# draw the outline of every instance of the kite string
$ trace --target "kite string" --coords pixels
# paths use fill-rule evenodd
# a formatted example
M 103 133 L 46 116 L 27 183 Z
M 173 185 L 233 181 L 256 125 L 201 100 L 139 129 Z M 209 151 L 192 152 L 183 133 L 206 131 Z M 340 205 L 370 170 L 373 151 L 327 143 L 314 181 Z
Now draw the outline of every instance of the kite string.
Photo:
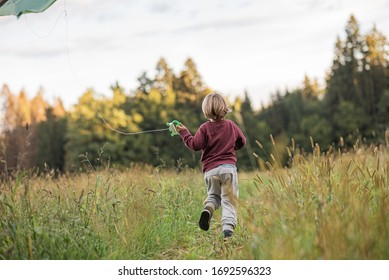
M 66 54 L 69 66 L 70 72 L 72 73 L 73 77 L 81 88 L 82 88 L 81 82 L 79 80 L 76 75 L 71 62 L 69 48 L 69 42 L 68 21 L 67 4 L 66 0 L 63 0 L 64 5 L 62 10 L 57 17 L 57 18 L 54 24 L 51 29 L 48 33 L 44 35 L 40 34 L 36 31 L 33 29 L 28 20 L 28 15 L 23 15 L 24 19 L 27 26 L 33 34 L 34 33 L 38 38 L 43 39 L 45 39 L 51 35 L 56 27 L 57 27 L 59 21 L 62 16 L 63 15 L 64 15 L 65 23 L 65 28 Z
M 69 45 L 68 26 L 68 22 L 67 7 L 66 0 L 64 0 L 64 6 L 65 22 L 65 26 L 66 30 L 65 34 L 66 46 L 66 52 L 69 68 L 73 76 L 73 77 L 77 82 L 80 88 L 82 88 L 81 82 L 79 80 L 76 75 L 71 62 L 69 51 Z
M 134 132 L 125 132 L 117 130 L 111 127 L 108 123 L 102 116 L 98 111 L 97 113 L 102 120 L 107 126 L 110 129 L 115 132 L 125 135 L 133 135 L 149 133 L 158 132 L 169 130 L 169 128 L 159 129 L 149 130 Z
M 56 27 L 59 21 L 59 20 L 63 14 L 64 14 L 66 18 L 66 3 L 65 6 L 65 10 L 61 11 L 57 17 L 57 18 L 54 24 L 51 29 L 48 33 L 44 35 L 40 34 L 33 29 L 28 20 L 28 16 L 26 13 L 23 17 L 25 21 L 26 24 L 32 33 L 33 32 L 38 38 L 43 39 L 44 39 L 50 36 Z M 67 1 L 65 0 L 64 0 L 65 2 Z

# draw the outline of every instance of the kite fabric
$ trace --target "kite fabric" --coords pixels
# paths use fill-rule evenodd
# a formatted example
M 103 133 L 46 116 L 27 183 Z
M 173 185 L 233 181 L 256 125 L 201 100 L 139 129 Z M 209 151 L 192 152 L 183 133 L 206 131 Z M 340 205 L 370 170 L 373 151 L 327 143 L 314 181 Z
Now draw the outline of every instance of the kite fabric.
M 39 13 L 44 11 L 52 5 L 56 0 L 0 0 L 0 16 L 13 15 L 18 17 L 19 18 L 22 14 L 31 13 Z

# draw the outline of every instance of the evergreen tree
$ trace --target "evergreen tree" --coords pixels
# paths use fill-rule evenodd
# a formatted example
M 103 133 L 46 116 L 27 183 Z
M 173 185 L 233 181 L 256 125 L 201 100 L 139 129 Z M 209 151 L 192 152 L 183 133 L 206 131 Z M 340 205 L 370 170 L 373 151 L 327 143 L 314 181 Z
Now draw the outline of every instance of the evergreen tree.
M 387 77 L 389 76 L 388 69 L 388 49 L 387 51 L 388 43 L 386 37 L 374 27 L 365 37 L 363 48 L 363 57 L 362 62 L 363 68 L 361 72 L 361 87 L 364 104 L 365 113 L 370 117 L 371 122 L 367 128 L 366 134 L 375 137 L 377 131 L 385 129 L 385 124 L 380 122 L 383 120 L 379 115 L 379 108 L 381 104 L 385 104 L 384 95 L 387 88 Z
M 234 109 L 232 114 L 233 118 L 237 123 L 240 127 L 246 138 L 246 145 L 243 149 L 243 152 L 237 154 L 238 161 L 240 166 L 244 168 L 248 168 L 255 169 L 256 165 L 253 155 L 253 145 L 255 145 L 255 141 L 257 136 L 258 130 L 257 123 L 254 117 L 254 111 L 252 107 L 252 103 L 247 91 L 244 92 L 244 98 L 243 103 L 239 97 L 235 99 Z
M 302 91 L 302 95 L 307 98 L 311 100 L 316 101 L 318 100 L 321 92 L 318 82 L 316 79 L 312 81 L 311 80 L 306 74 L 304 77 Z
M 330 75 L 327 84 L 326 102 L 328 117 L 333 128 L 333 141 L 337 141 L 342 136 L 346 136 L 349 134 L 353 134 L 364 126 L 368 124 L 368 120 L 369 116 L 365 114 L 364 110 L 359 110 L 364 106 L 363 93 L 361 86 L 360 74 L 363 69 L 362 56 L 363 58 L 363 41 L 359 30 L 359 26 L 356 18 L 352 15 L 348 21 L 345 29 L 346 37 L 344 43 L 338 38 L 335 49 L 335 56 Z M 358 118 L 351 122 L 346 122 L 340 116 L 344 115 L 345 109 L 348 114 L 354 115 Z M 357 117 L 356 114 L 362 114 Z
M 336 106 L 342 100 L 350 101 L 361 106 L 362 102 L 360 94 L 358 74 L 362 69 L 362 41 L 357 20 L 354 16 L 351 16 L 345 28 L 346 38 L 344 42 L 338 37 L 335 47 L 335 54 L 333 64 L 331 68 L 331 72 L 328 83 L 328 90 L 327 97 L 330 101 L 330 106 Z
M 65 149 L 66 121 L 66 117 L 63 115 L 58 115 L 58 111 L 55 109 L 58 105 L 54 107 L 47 107 L 45 115 L 45 121 L 40 122 L 37 126 L 37 135 L 39 135 L 37 143 L 37 156 L 36 165 L 41 171 L 46 169 L 53 170 L 64 171 Z
M 326 99 L 327 106 L 330 111 L 328 116 L 331 116 L 334 109 L 339 103 L 341 101 L 345 99 L 344 94 L 344 85 L 343 81 L 348 78 L 345 77 L 345 73 L 344 69 L 345 59 L 343 48 L 344 43 L 339 36 L 337 39 L 335 46 L 334 54 L 334 58 L 332 63 L 331 70 L 327 78 L 327 92 L 325 96 L 325 101 Z
M 351 15 L 345 29 L 346 35 L 346 39 L 344 47 L 345 64 L 344 65 L 347 76 L 346 75 L 347 79 L 344 80 L 346 90 L 344 92 L 345 100 L 350 101 L 359 106 L 363 106 L 363 102 L 361 94 L 360 86 L 360 82 L 358 73 L 362 71 L 362 37 L 359 30 L 359 25 L 355 17 Z

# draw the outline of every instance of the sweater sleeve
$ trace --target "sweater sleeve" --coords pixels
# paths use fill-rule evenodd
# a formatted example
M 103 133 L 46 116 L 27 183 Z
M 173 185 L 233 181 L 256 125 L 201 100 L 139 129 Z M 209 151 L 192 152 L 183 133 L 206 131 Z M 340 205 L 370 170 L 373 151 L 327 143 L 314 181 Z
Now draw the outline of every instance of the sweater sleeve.
M 180 135 L 185 145 L 190 149 L 194 151 L 198 151 L 204 149 L 206 144 L 206 135 L 203 130 L 201 126 L 193 137 L 191 133 L 190 133 L 188 129 L 180 131 Z
M 238 133 L 238 136 L 235 143 L 235 150 L 238 150 L 244 147 L 246 143 L 246 139 L 242 132 L 239 128 L 240 127 L 235 126 L 236 129 Z

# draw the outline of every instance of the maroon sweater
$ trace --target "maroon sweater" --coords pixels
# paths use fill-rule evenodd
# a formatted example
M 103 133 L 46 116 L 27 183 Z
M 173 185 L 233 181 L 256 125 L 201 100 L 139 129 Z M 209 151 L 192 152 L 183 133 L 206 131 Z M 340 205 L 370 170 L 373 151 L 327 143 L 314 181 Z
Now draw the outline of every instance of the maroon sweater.
M 183 141 L 188 148 L 194 151 L 202 150 L 201 163 L 202 161 L 202 171 L 205 172 L 222 164 L 229 164 L 236 165 L 236 156 L 235 151 L 240 149 L 245 145 L 246 140 L 242 132 L 239 128 L 233 121 L 226 119 L 223 120 L 211 122 L 211 120 L 202 124 L 194 136 L 187 130 L 180 131 L 180 135 Z

